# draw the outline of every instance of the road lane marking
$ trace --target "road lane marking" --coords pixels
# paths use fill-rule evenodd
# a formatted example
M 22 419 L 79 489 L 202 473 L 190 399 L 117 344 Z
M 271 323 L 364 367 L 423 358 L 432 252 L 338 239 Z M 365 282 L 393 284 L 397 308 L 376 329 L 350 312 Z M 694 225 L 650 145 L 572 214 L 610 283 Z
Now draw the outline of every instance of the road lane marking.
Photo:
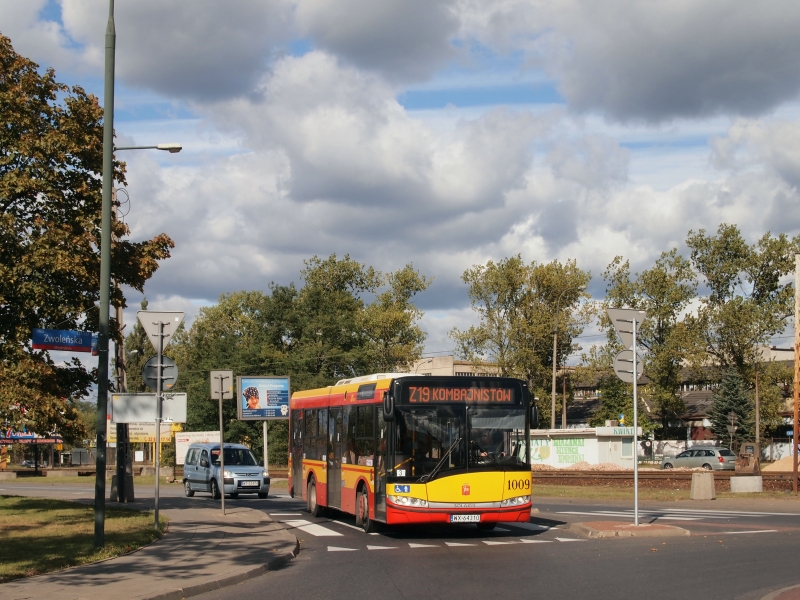
M 520 542 L 512 541 L 497 541 L 483 540 L 483 543 L 487 545 L 502 545 L 515 544 Z
M 476 544 L 465 543 L 451 542 L 445 542 L 446 546 L 456 547 L 471 546 L 475 546 Z
M 304 514 L 302 513 L 267 513 L 271 516 L 301 516 Z
M 556 537 L 555 539 L 560 542 L 580 542 L 587 541 L 582 539 L 566 538 L 562 538 Z
M 386 550 L 397 549 L 397 547 L 387 547 L 383 546 L 367 545 L 367 549 L 370 550 Z
M 331 552 L 352 551 L 357 551 L 357 549 L 338 547 L 328 546 L 328 551 Z
M 508 526 L 512 527 L 532 530 L 536 531 L 549 530 L 550 528 L 549 526 L 527 523 L 509 523 Z
M 524 539 L 520 539 L 521 543 L 531 544 L 542 543 L 552 543 L 552 540 L 538 540 Z
M 739 534 L 762 533 L 767 533 L 776 532 L 779 530 L 753 530 L 749 531 L 740 531 L 724 532 L 720 532 L 720 534 Z
M 333 523 L 347 527 L 361 532 L 364 533 L 364 532 L 363 528 L 348 524 L 340 521 L 334 520 L 330 521 L 329 522 L 329 523 Z
M 409 543 L 409 547 L 414 548 L 423 548 L 436 547 L 440 547 L 437 545 L 429 544 Z
M 296 528 L 316 537 L 325 537 L 342 536 L 343 534 L 305 520 L 291 520 L 282 522 L 291 527 Z

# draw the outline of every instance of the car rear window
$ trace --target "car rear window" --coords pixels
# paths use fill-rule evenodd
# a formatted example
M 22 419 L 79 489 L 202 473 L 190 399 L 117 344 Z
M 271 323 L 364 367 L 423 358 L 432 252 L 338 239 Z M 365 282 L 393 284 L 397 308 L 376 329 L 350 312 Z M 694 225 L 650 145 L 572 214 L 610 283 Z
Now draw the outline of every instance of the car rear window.
M 730 450 L 726 449 L 722 449 L 718 451 L 721 456 L 735 456 L 735 454 Z

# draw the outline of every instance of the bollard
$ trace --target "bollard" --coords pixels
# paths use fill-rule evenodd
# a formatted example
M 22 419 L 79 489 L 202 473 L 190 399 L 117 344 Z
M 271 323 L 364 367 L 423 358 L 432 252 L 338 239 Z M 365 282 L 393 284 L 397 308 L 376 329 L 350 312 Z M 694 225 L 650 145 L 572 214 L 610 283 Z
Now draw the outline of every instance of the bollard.
M 715 489 L 714 476 L 713 472 L 698 472 L 692 474 L 692 479 L 690 499 L 695 500 L 712 500 L 716 498 Z

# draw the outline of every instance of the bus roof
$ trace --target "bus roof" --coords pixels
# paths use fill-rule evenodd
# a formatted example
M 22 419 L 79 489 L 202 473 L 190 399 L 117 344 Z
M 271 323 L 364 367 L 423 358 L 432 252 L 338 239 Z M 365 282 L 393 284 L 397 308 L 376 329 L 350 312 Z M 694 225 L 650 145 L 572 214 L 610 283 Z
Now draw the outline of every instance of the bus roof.
M 405 377 L 415 375 L 411 373 L 378 373 L 374 374 L 338 380 L 335 386 L 377 381 L 384 379 L 395 379 L 401 377 Z

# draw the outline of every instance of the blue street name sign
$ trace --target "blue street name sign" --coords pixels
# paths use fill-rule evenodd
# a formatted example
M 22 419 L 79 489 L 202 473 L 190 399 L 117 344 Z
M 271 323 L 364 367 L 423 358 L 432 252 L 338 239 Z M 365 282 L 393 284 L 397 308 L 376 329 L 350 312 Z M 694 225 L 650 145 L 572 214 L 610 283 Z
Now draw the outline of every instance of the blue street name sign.
M 32 343 L 33 349 L 66 351 L 81 352 L 93 352 L 93 342 L 97 335 L 89 332 L 66 330 L 53 330 L 36 328 L 33 330 Z

